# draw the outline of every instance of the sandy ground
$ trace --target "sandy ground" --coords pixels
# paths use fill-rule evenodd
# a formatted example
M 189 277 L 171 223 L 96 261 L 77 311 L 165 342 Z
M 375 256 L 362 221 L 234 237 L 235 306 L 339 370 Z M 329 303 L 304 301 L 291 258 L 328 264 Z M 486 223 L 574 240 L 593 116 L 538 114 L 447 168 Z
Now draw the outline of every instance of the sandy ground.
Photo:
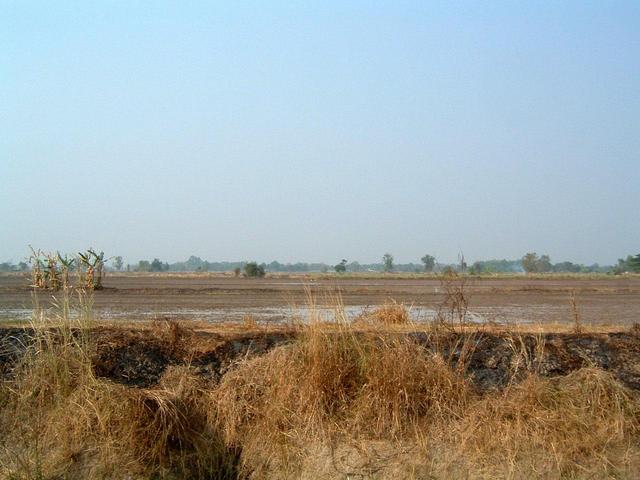
M 213 321 L 239 320 L 248 315 L 264 321 L 279 321 L 303 312 L 307 303 L 307 291 L 313 292 L 320 307 L 333 305 L 338 293 L 350 313 L 356 314 L 363 308 L 380 304 L 391 298 L 411 306 L 417 319 L 426 318 L 435 311 L 442 302 L 444 292 L 438 278 L 323 278 L 305 275 L 278 276 L 261 279 L 247 279 L 224 275 L 195 274 L 185 275 L 159 274 L 109 274 L 104 281 L 105 289 L 94 294 L 94 313 L 100 319 L 145 320 L 167 318 Z M 472 317 L 478 320 L 525 323 L 565 323 L 573 320 L 570 296 L 573 290 L 582 321 L 587 324 L 616 324 L 629 325 L 640 320 L 640 277 L 582 278 L 522 278 L 468 279 L 465 288 Z M 1 274 L 0 279 L 0 321 L 28 319 L 35 301 L 26 276 L 15 274 Z M 48 306 L 51 302 L 51 292 L 38 295 L 41 305 Z

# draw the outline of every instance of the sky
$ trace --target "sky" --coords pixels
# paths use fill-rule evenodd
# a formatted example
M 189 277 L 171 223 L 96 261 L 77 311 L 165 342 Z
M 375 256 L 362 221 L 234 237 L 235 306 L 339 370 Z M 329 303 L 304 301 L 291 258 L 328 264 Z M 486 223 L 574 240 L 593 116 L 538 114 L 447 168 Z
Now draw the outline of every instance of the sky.
M 398 262 L 417 262 L 427 252 L 443 262 L 456 260 L 461 251 L 467 259 L 518 258 L 530 251 L 549 254 L 553 261 L 612 264 L 620 257 L 640 252 L 640 2 L 585 1 L 325 2 L 37 2 L 0 0 L 0 261 L 24 259 L 29 246 L 72 253 L 91 246 L 131 262 L 157 257 L 172 262 L 196 255 L 209 260 L 349 261 L 374 262 L 390 251 Z

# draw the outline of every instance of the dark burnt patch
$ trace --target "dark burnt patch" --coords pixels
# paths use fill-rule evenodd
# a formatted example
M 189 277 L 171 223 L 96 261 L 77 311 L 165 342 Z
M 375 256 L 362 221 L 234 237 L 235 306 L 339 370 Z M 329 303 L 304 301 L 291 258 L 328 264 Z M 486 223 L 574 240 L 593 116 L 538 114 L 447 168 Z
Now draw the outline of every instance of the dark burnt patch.
M 139 387 L 149 387 L 156 384 L 169 365 L 188 365 L 199 375 L 217 381 L 238 360 L 265 353 L 280 344 L 289 340 L 290 335 L 274 333 L 256 333 L 236 335 L 226 338 L 218 334 L 184 329 L 171 322 L 165 322 L 156 328 L 149 330 L 105 330 L 94 333 L 95 354 L 92 359 L 94 370 L 97 375 L 117 382 Z
M 293 334 L 284 333 L 254 334 L 246 334 L 221 342 L 219 346 L 212 351 L 204 353 L 197 357 L 194 357 L 191 364 L 199 374 L 218 381 L 235 363 L 244 359 L 259 355 L 263 355 L 275 347 L 291 341 L 293 337 Z
M 32 340 L 32 336 L 27 329 L 14 327 L 8 328 L 0 328 L 0 379 L 9 377 L 14 368 L 22 357 Z
M 138 341 L 126 344 L 112 345 L 98 345 L 96 353 L 92 358 L 94 372 L 97 376 L 104 377 L 128 385 L 142 387 L 148 387 L 157 383 L 168 365 L 172 363 L 172 359 L 165 350 L 152 342 Z
M 612 372 L 624 385 L 640 391 L 640 335 L 634 331 L 603 334 L 583 334 L 553 333 L 538 335 L 488 332 L 431 334 L 423 332 L 402 333 L 423 346 L 428 355 L 440 355 L 454 368 L 461 368 L 480 391 L 499 389 L 532 373 L 548 377 L 566 375 L 582 367 L 591 366 Z M 172 365 L 190 366 L 195 373 L 216 382 L 239 362 L 248 358 L 265 354 L 274 348 L 296 340 L 294 331 L 259 331 L 226 333 L 192 330 L 170 321 L 161 321 L 146 329 L 118 327 L 98 327 L 91 330 L 91 356 L 95 375 L 120 383 L 136 387 L 151 387 L 157 384 L 167 368 Z M 34 338 L 34 332 L 28 328 L 0 328 L 0 378 L 8 378 Z

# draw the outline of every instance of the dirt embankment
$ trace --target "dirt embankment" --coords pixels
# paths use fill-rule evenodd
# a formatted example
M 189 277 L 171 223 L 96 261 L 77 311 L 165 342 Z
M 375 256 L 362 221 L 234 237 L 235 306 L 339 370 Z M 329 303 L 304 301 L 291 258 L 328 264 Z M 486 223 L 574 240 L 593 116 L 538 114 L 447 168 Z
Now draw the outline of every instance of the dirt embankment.
M 572 334 L 566 333 L 524 334 L 496 333 L 443 333 L 436 335 L 424 332 L 397 333 L 392 335 L 407 335 L 431 353 L 442 355 L 453 367 L 462 368 L 480 391 L 500 388 L 533 372 L 546 377 L 561 376 L 586 366 L 597 367 L 613 373 L 623 384 L 635 390 L 640 390 L 640 333 L 632 328 L 629 332 Z M 237 362 L 264 354 L 277 347 L 295 341 L 298 334 L 295 330 L 265 331 L 250 331 L 243 333 L 219 333 L 186 329 L 175 323 L 169 323 L 153 329 L 99 327 L 91 329 L 90 336 L 93 369 L 96 375 L 132 387 L 154 387 L 169 366 L 189 366 L 199 375 L 217 382 Z M 26 328 L 0 328 L 0 377 L 8 378 L 33 340 L 33 330 Z M 374 333 L 361 332 L 362 336 Z

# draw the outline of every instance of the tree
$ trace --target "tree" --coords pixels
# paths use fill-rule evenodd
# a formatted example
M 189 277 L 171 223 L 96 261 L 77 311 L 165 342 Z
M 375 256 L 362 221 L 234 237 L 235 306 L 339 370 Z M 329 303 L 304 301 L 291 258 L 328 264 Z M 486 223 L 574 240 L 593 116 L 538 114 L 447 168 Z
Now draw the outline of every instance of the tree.
M 15 266 L 10 262 L 2 262 L 4 263 L 0 263 L 0 271 L 7 272 L 13 271 L 15 270 Z
M 393 271 L 394 266 L 393 265 L 394 258 L 393 257 L 390 253 L 385 253 L 383 256 L 382 260 L 383 264 L 383 271 L 387 273 Z
M 549 255 L 542 255 L 539 260 L 538 265 L 538 272 L 550 272 L 552 269 L 551 259 L 550 259 Z
M 158 258 L 154 258 L 150 265 L 150 271 L 155 272 L 160 272 L 164 270 L 165 269 L 163 264 Z
M 560 262 L 553 265 L 553 271 L 558 272 L 569 272 L 576 273 L 581 271 L 587 268 L 579 264 L 575 264 L 568 261 L 563 261 L 565 262 Z
M 342 259 L 339 264 L 335 265 L 335 267 L 334 268 L 337 273 L 342 273 L 346 272 L 346 267 L 347 261 L 346 259 Z
M 455 274 L 455 271 L 452 266 L 448 265 L 442 269 L 442 272 L 443 276 L 450 276 Z
M 435 266 L 435 257 L 427 254 L 421 258 L 422 263 L 424 264 L 424 268 L 425 272 L 432 272 Z
M 533 252 L 528 252 L 522 259 L 522 266 L 526 273 L 543 272 L 550 272 L 553 268 L 549 255 L 543 255 L 538 257 L 537 253 Z
M 465 260 L 464 254 L 461 251 L 458 256 L 459 262 L 459 270 L 462 274 L 463 273 L 465 272 L 467 268 L 467 264 Z
M 538 261 L 538 257 L 537 253 L 533 252 L 529 252 L 523 256 L 522 261 L 522 266 L 526 273 L 536 272 L 537 265 Z
M 244 267 L 245 276 L 250 277 L 264 277 L 265 273 L 265 265 L 258 265 L 256 261 L 252 261 L 246 263 Z
M 136 266 L 136 271 L 143 272 L 150 272 L 151 270 L 151 265 L 149 261 L 147 260 L 139 260 L 137 268 Z
M 113 258 L 113 265 L 114 267 L 117 271 L 121 271 L 123 267 L 123 257 L 121 256 L 117 256 Z
M 474 275 L 479 275 L 483 273 L 485 269 L 485 268 L 484 264 L 480 261 L 475 261 L 469 269 L 469 274 Z
M 241 273 L 241 269 L 240 267 L 236 267 L 234 270 L 234 273 L 235 277 L 239 277 L 240 273 Z
M 634 255 L 636 256 L 629 255 L 624 259 L 622 258 L 618 259 L 618 263 L 613 269 L 614 274 L 619 274 L 627 272 L 640 272 L 640 254 Z

